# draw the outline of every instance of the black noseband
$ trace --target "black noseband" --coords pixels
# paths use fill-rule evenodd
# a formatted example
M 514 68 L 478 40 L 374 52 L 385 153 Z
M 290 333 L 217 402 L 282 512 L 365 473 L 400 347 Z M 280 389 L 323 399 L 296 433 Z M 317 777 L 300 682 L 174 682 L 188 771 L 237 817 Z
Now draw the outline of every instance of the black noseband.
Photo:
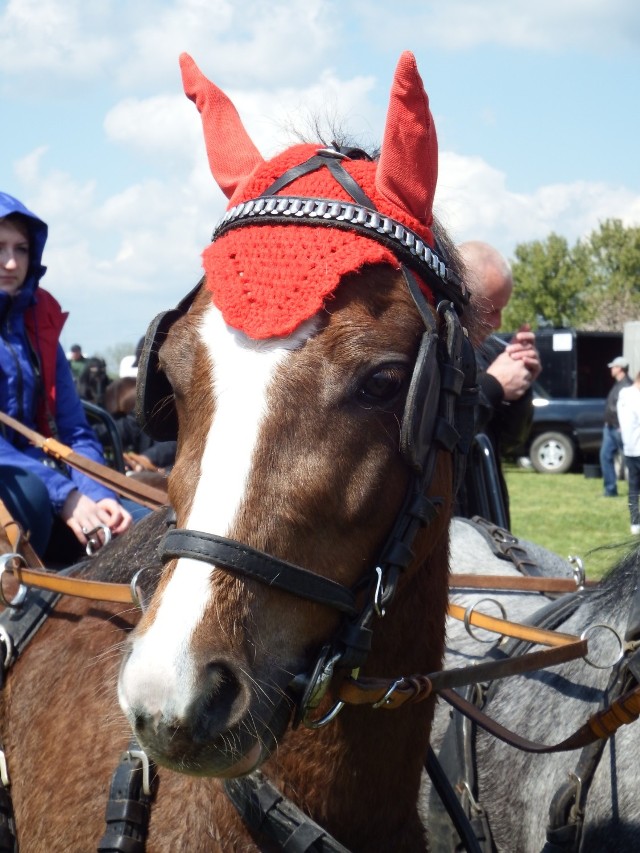
M 346 614 L 353 615 L 356 611 L 354 594 L 345 586 L 293 564 L 283 561 L 245 545 L 213 534 L 186 529 L 174 529 L 168 531 L 160 547 L 162 562 L 178 558 L 193 558 L 250 578 L 305 599 L 328 606 Z

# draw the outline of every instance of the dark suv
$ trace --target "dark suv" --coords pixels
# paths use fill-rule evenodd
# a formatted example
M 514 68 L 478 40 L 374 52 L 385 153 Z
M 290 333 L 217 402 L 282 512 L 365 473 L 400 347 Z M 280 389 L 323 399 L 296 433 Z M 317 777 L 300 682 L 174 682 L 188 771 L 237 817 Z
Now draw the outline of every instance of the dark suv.
M 535 334 L 543 370 L 534 389 L 534 416 L 532 430 L 526 445 L 514 451 L 516 456 L 527 456 L 537 471 L 548 473 L 565 473 L 580 463 L 597 462 L 601 443 L 604 419 L 605 399 L 613 383 L 607 363 L 623 353 L 623 334 L 616 332 L 583 331 L 567 328 L 538 330 Z M 498 336 L 507 342 L 511 336 L 508 332 Z
M 564 473 L 570 470 L 577 461 L 597 460 L 602 438 L 605 404 L 605 398 L 552 398 L 540 387 L 536 387 L 534 397 L 534 414 L 531 432 L 526 446 L 519 455 L 528 456 L 534 469 L 543 473 Z

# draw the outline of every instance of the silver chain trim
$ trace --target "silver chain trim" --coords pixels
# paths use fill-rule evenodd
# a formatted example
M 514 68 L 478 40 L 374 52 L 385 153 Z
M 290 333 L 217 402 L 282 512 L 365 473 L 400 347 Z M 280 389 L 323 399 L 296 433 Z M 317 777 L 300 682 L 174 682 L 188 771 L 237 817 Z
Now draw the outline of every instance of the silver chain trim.
M 413 231 L 395 220 L 369 208 L 350 202 L 298 197 L 274 196 L 264 196 L 244 202 L 228 210 L 213 232 L 212 242 L 230 228 L 253 218 L 290 217 L 292 221 L 321 219 L 329 221 L 347 223 L 356 230 L 378 234 L 386 241 L 409 253 L 446 283 L 456 285 L 462 298 L 466 302 L 466 290 L 459 280 L 431 248 Z

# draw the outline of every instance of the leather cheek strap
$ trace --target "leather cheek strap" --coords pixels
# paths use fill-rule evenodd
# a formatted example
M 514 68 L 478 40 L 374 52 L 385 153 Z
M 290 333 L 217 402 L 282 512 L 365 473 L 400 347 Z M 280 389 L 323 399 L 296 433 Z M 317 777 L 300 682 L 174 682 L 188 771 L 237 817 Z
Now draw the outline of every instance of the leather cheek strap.
M 403 456 L 414 470 L 421 471 L 430 449 L 433 438 L 436 420 L 438 415 L 440 391 L 439 368 L 437 360 L 438 334 L 428 329 L 423 335 L 416 360 L 410 385 L 406 400 L 401 432 L 401 451 Z

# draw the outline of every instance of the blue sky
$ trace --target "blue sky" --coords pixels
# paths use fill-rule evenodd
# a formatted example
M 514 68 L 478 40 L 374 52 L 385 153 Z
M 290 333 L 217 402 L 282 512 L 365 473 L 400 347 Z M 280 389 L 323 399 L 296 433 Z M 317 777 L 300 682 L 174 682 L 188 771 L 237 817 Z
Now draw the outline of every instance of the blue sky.
M 516 243 L 545 238 L 552 230 L 574 242 L 609 217 L 621 218 L 627 225 L 640 225 L 640 166 L 639 162 L 640 6 L 635 0 L 458 0 L 391 3 L 375 0 L 90 0 L 0 0 L 0 114 L 1 128 L 0 189 L 17 196 L 50 224 L 50 237 L 45 259 L 49 268 L 44 283 L 71 313 L 62 340 L 66 347 L 78 341 L 89 354 L 136 342 L 155 313 L 174 305 L 200 276 L 200 255 L 226 203 L 208 171 L 198 113 L 182 92 L 178 54 L 189 51 L 203 71 L 231 96 L 262 154 L 269 155 L 291 143 L 290 126 L 305 128 L 310 115 L 338 117 L 365 145 L 380 142 L 393 69 L 402 50 L 414 51 L 436 121 L 440 147 L 440 174 L 435 209 L 455 240 L 485 239 L 511 257 Z

